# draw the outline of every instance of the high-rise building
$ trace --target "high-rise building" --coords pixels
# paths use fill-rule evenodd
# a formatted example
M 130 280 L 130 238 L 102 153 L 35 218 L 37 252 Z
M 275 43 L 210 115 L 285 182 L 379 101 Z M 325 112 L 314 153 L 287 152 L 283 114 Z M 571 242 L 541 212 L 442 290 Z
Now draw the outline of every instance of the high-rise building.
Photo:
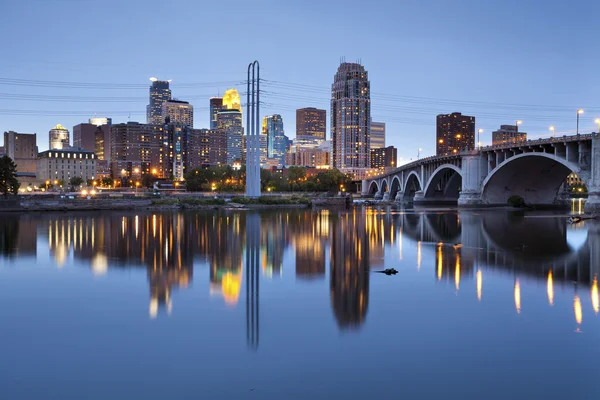
M 170 80 L 166 81 L 161 81 L 154 77 L 150 79 L 152 83 L 149 92 L 149 103 L 147 107 L 147 116 L 146 120 L 147 124 L 162 125 L 164 124 L 164 117 L 162 113 L 163 111 L 162 107 L 164 102 L 171 100 L 171 91 L 169 88 Z
M 284 133 L 284 129 L 282 117 L 278 114 L 266 116 L 263 119 L 262 130 L 264 135 L 266 135 L 267 143 L 267 159 L 277 159 L 281 165 L 285 164 L 285 156 L 286 152 L 287 138 Z
M 175 124 L 184 126 L 188 126 L 193 128 L 193 105 L 188 103 L 190 102 L 173 99 L 167 101 L 162 104 L 162 115 L 164 119 L 162 123 L 163 125 L 167 120 L 168 117 L 169 124 Z
M 162 141 L 163 137 L 163 127 L 157 125 L 141 124 L 137 122 L 127 122 L 129 123 L 115 124 L 110 127 L 111 141 L 111 151 L 110 168 L 114 179 L 121 178 L 132 178 L 137 169 L 139 175 L 150 174 L 163 178 L 159 173 L 159 169 L 162 158 L 161 147 L 166 147 Z
M 223 110 L 224 109 L 223 102 L 223 98 L 221 97 L 212 97 L 214 98 L 210 98 L 210 129 L 217 129 L 218 122 L 217 121 L 217 116 L 218 112 Z
M 209 132 L 209 166 L 219 166 L 227 164 L 227 132 L 222 129 L 211 129 Z
M 296 110 L 296 136 L 295 143 L 304 146 L 317 146 L 326 139 L 326 110 L 318 109 L 311 107 Z
M 37 168 L 36 175 L 37 179 L 44 181 L 48 180 L 52 181 L 57 180 L 63 180 L 67 185 L 72 177 L 80 177 L 85 181 L 96 178 L 96 159 L 93 152 L 77 149 L 70 148 L 61 149 L 47 150 L 39 154 L 37 161 Z
M 455 112 L 456 113 L 437 115 L 436 128 L 436 155 L 439 156 L 457 154 L 464 150 L 472 150 L 475 146 L 475 117 L 463 115 L 461 113 Z
M 97 125 L 90 123 L 82 123 L 73 127 L 73 147 L 79 149 L 89 151 L 95 153 L 96 157 L 96 177 L 104 177 L 110 175 L 109 163 L 110 159 L 110 125 Z
M 218 129 L 224 130 L 227 135 L 227 165 L 233 165 L 234 161 L 242 159 L 242 137 L 243 133 L 242 120 L 242 113 L 236 109 L 221 110 L 217 115 L 218 125 Z
M 286 154 L 286 160 L 285 165 L 290 166 L 297 166 L 310 167 L 324 169 L 328 169 L 330 165 L 330 152 L 319 148 L 314 148 L 299 146 L 297 148 Z
M 13 160 L 17 167 L 17 173 L 36 173 L 37 144 L 36 143 L 36 134 L 30 134 L 18 133 L 13 131 L 4 132 L 4 153 Z
M 224 109 L 231 110 L 235 110 L 242 111 L 240 97 L 239 93 L 236 88 L 227 89 L 222 99 L 222 105 Z
M 344 63 L 339 66 L 332 85 L 331 112 L 331 135 L 333 143 L 332 152 L 332 167 L 340 169 L 351 169 L 370 168 L 370 83 L 368 79 L 368 73 L 363 66 L 357 63 Z
M 52 128 L 49 132 L 49 149 L 53 150 L 57 149 L 58 150 L 66 149 L 70 147 L 70 135 L 68 130 L 63 126 L 58 124 Z
M 518 125 L 501 125 L 497 131 L 492 132 L 492 144 L 495 145 L 514 143 L 522 142 L 527 140 L 527 133 L 518 130 Z
M 160 140 L 160 144 L 159 175 L 167 179 L 183 180 L 184 176 L 184 163 L 186 146 L 191 128 L 189 126 L 173 124 L 164 124 L 162 131 L 162 136 Z
M 387 146 L 389 147 L 371 149 L 371 168 L 385 169 L 386 168 L 397 167 L 397 149 L 393 146 Z
M 371 121 L 370 126 L 370 148 L 373 149 L 381 148 L 385 148 L 386 128 L 385 123 L 379 122 Z
M 210 162 L 209 158 L 210 150 L 210 135 L 211 131 L 207 129 L 189 129 L 189 133 L 185 144 L 184 163 L 186 172 L 195 169 L 200 168 L 204 166 L 208 166 Z

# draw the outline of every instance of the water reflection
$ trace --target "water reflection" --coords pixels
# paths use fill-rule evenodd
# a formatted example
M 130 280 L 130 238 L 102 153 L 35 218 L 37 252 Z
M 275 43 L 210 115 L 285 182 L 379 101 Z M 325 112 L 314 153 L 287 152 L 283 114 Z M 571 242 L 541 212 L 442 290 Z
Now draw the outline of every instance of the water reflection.
M 483 275 L 503 273 L 511 279 L 516 313 L 521 314 L 521 289 L 526 290 L 527 280 L 539 280 L 545 287 L 548 304 L 553 307 L 557 288 L 576 291 L 573 282 L 589 291 L 591 297 L 574 295 L 574 310 L 578 326 L 582 324 L 582 302 L 590 302 L 596 315 L 600 310 L 597 276 L 600 268 L 600 228 L 594 220 L 574 227 L 567 226 L 566 218 L 549 215 L 495 212 L 427 213 L 399 212 L 393 209 L 375 210 L 356 209 L 348 211 L 291 211 L 252 213 L 228 211 L 200 212 L 55 214 L 27 215 L 5 214 L 0 219 L 0 249 L 3 259 L 13 263 L 25 256 L 37 257 L 46 252 L 57 268 L 72 264 L 87 266 L 96 277 L 110 274 L 112 269 L 145 268 L 149 287 L 148 312 L 151 319 L 177 312 L 172 293 L 189 287 L 198 272 L 206 281 L 205 290 L 230 308 L 236 307 L 245 289 L 249 347 L 257 348 L 259 341 L 259 287 L 261 279 L 272 279 L 275 286 L 289 276 L 306 284 L 326 284 L 325 277 L 329 273 L 329 307 L 339 330 L 357 330 L 366 323 L 369 306 L 371 271 L 389 266 L 400 269 L 400 277 L 405 266 L 418 275 L 452 289 L 457 294 L 475 289 L 478 302 L 482 299 Z M 512 308 L 508 294 L 504 301 Z M 572 240 L 574 234 L 578 237 L 576 246 Z

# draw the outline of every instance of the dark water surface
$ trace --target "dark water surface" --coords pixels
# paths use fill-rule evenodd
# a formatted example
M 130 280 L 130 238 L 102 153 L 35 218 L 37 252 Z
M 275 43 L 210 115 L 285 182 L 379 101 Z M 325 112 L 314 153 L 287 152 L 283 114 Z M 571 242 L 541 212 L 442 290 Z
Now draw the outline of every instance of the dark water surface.
M 357 209 L 353 211 L 281 211 L 260 213 L 236 211 L 0 215 L 0 399 L 379 399 L 398 398 L 599 399 L 600 309 L 596 276 L 600 269 L 600 225 L 594 221 L 572 226 L 564 218 L 547 214 L 499 212 L 416 212 L 391 209 Z M 391 277 L 373 271 L 395 267 L 400 273 Z

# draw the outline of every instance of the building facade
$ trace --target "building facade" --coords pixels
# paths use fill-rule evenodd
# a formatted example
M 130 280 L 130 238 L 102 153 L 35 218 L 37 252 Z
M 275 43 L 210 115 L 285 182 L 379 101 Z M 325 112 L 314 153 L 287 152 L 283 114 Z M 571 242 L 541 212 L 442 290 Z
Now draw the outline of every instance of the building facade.
M 456 113 L 438 115 L 436 118 L 436 155 L 439 156 L 456 154 L 466 150 L 471 150 L 475 148 L 475 117 L 463 115 L 461 113 L 455 112 Z
M 242 110 L 239 92 L 234 88 L 226 90 L 223 96 L 222 101 L 222 105 L 223 109 L 228 110 L 237 110 L 241 112 Z
M 171 91 L 169 87 L 170 81 L 162 81 L 155 78 L 150 78 L 151 82 L 152 82 L 149 91 L 149 103 L 147 106 L 147 113 L 146 122 L 147 124 L 162 125 L 164 124 L 163 108 L 162 107 L 164 102 L 171 100 Z
M 521 142 L 527 140 L 527 133 L 518 131 L 518 125 L 501 125 L 499 130 L 492 132 L 492 145 L 497 145 L 515 143 Z
M 165 122 L 170 121 L 167 123 L 185 126 L 193 127 L 193 106 L 186 101 L 172 99 L 167 101 L 162 104 L 162 115 Z
M 309 107 L 296 110 L 296 136 L 295 143 L 304 146 L 317 146 L 326 139 L 326 110 Z
M 3 153 L 10 157 L 16 165 L 18 173 L 36 173 L 37 144 L 36 139 L 36 134 L 30 134 L 18 133 L 13 131 L 4 132 L 4 149 Z
M 242 157 L 242 137 L 243 133 L 242 120 L 242 114 L 239 110 L 233 109 L 219 111 L 217 115 L 218 123 L 218 129 L 226 131 L 227 137 L 227 164 L 232 166 L 235 160 L 241 161 Z
M 68 149 L 70 146 L 70 136 L 69 132 L 65 127 L 60 124 L 55 125 L 49 132 L 49 150 L 57 150 Z
M 83 150 L 68 148 L 70 149 L 49 150 L 39 153 L 37 161 L 37 167 L 36 178 L 42 181 L 52 181 L 61 180 L 67 185 L 72 177 L 81 177 L 84 181 L 96 179 L 96 159 L 93 152 Z
M 318 148 L 312 148 L 300 147 L 296 150 L 286 154 L 286 166 L 297 166 L 310 167 L 322 169 L 328 169 L 330 166 L 331 158 L 331 153 Z
M 102 117 L 95 117 L 89 119 L 89 123 L 97 126 L 108 125 L 112 125 L 112 118 Z
M 164 177 L 159 175 L 159 170 L 161 159 L 161 148 L 165 145 L 162 141 L 163 137 L 163 127 L 157 125 L 141 124 L 137 122 L 127 122 L 129 123 L 115 124 L 110 127 L 110 133 L 112 137 L 111 144 L 111 151 L 110 168 L 111 174 L 114 179 L 123 178 L 130 178 L 136 175 L 151 174 L 160 178 Z
M 332 166 L 342 170 L 346 168 L 354 170 L 361 168 L 370 168 L 370 85 L 367 72 L 363 66 L 357 63 L 344 63 L 339 66 L 332 85 L 331 114 L 332 160 Z
M 217 129 L 218 125 L 217 116 L 218 112 L 223 110 L 224 109 L 223 102 L 223 98 L 221 97 L 213 97 L 209 99 L 210 109 L 210 129 Z
M 371 168 L 383 169 L 388 168 L 392 168 L 397 167 L 397 149 L 393 146 L 387 146 L 389 147 L 371 149 Z
M 211 129 L 209 132 L 209 166 L 216 166 L 227 165 L 227 147 L 228 143 L 227 136 L 227 132 L 222 129 Z
M 285 158 L 287 142 L 287 138 L 284 131 L 283 121 L 281 115 L 276 114 L 263 117 L 262 132 L 266 137 L 267 143 L 267 159 L 272 159 L 277 160 L 282 166 L 285 162 Z
M 370 126 L 370 135 L 371 133 L 370 142 L 370 148 L 372 149 L 385 148 L 386 136 L 386 123 L 371 121 Z
M 172 124 L 166 124 L 161 131 L 162 135 L 160 139 L 159 158 L 159 176 L 165 179 L 184 180 L 185 166 L 184 160 L 186 157 L 186 149 L 191 128 L 189 126 Z
M 185 159 L 184 157 L 185 171 L 187 172 L 210 164 L 210 136 L 211 130 L 207 129 L 189 129 L 187 140 L 185 144 Z

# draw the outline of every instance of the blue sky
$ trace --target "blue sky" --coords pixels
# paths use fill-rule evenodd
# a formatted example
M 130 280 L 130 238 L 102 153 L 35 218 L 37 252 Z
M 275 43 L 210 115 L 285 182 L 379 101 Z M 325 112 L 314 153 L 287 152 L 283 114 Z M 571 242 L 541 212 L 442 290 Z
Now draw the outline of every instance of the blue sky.
M 531 0 L 334 1 L 185 1 L 3 0 L 0 4 L 0 35 L 4 38 L 0 66 L 0 131 L 37 132 L 40 152 L 48 147 L 47 131 L 58 122 L 70 128 L 92 116 L 113 116 L 113 122 L 144 121 L 150 75 L 172 80 L 173 96 L 195 104 L 195 127 L 209 126 L 208 98 L 236 85 L 242 92 L 247 64 L 257 58 L 261 64 L 261 76 L 265 81 L 261 114 L 281 113 L 288 136 L 295 137 L 295 108 L 314 106 L 328 110 L 330 86 L 341 57 L 351 62 L 360 59 L 370 74 L 373 119 L 387 123 L 387 144 L 395 145 L 403 162 L 415 157 L 419 147 L 426 156 L 435 152 L 435 114 L 457 111 L 476 116 L 477 128 L 485 129 L 481 142 L 490 142 L 492 130 L 519 119 L 524 121 L 520 129 L 535 137 L 549 134 L 548 127 L 554 125 L 558 134 L 574 134 L 577 107 L 585 110 L 580 123 L 580 132 L 595 130 L 594 118 L 600 118 L 600 52 L 598 26 L 600 2 L 589 0 L 570 2 Z M 111 89 L 98 89 L 88 83 L 102 83 Z M 15 86 L 15 79 L 29 80 Z

